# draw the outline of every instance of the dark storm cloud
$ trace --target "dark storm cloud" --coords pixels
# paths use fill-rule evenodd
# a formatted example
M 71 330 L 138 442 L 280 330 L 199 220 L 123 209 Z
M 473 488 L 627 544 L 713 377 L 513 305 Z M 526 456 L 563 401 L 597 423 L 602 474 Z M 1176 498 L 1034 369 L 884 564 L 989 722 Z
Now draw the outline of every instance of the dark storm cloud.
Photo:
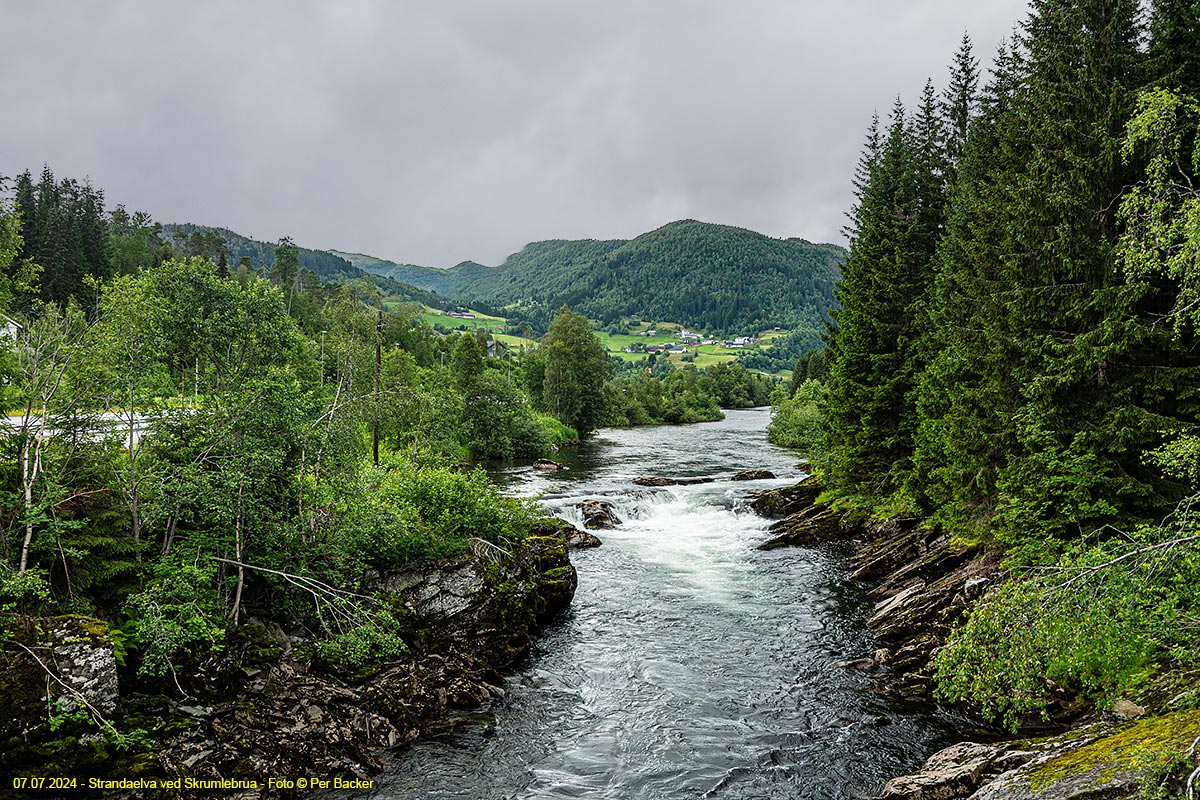
M 357 250 L 393 259 L 446 266 L 468 258 L 494 264 L 527 241 L 545 238 L 626 238 L 683 217 L 744 226 L 774 235 L 840 242 L 851 174 L 870 114 L 887 111 L 897 93 L 913 101 L 928 76 L 940 85 L 963 30 L 971 32 L 984 64 L 1026 10 L 1017 0 L 817 3 L 782 0 L 498 0 L 273 2 L 38 2 L 0 0 L 0 174 L 49 164 L 59 176 L 90 177 L 112 202 L 150 211 L 156 219 L 222 225 L 265 240 L 289 235 L 305 246 Z

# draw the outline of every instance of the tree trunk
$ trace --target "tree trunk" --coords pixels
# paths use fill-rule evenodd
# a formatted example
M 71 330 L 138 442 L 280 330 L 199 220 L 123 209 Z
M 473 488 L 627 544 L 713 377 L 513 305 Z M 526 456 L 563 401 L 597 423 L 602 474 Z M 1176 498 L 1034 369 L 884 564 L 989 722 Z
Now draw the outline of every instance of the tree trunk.
M 244 583 L 244 553 L 243 540 L 244 514 L 241 507 L 241 500 L 244 494 L 244 482 L 239 487 L 238 494 L 239 500 L 238 504 L 239 508 L 235 523 L 235 547 L 237 562 L 237 580 L 233 605 L 230 616 L 235 626 L 239 624 L 240 606 Z

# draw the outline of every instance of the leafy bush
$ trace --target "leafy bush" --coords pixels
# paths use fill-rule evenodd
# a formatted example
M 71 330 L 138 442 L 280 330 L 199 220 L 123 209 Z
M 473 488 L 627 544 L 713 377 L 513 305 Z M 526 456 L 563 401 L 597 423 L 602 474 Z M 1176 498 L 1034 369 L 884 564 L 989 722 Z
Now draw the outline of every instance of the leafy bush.
M 428 467 L 402 463 L 385 470 L 371 472 L 348 499 L 343 522 L 355 555 L 375 569 L 386 570 L 419 560 L 444 557 L 464 552 L 474 537 L 497 543 L 524 538 L 537 515 L 529 502 L 502 496 L 482 470 L 463 472 L 443 467 Z
M 1015 731 L 1024 715 L 1045 713 L 1053 683 L 1101 703 L 1113 700 L 1143 679 L 1158 657 L 1166 656 L 1186 665 L 1200 660 L 1196 646 L 1196 616 L 1200 609 L 1200 548 L 1194 535 L 1181 535 L 1178 530 L 1153 528 L 1123 539 L 1079 548 L 1063 556 L 1055 567 L 1027 569 L 976 604 L 966 624 L 952 634 L 946 647 L 935 658 L 938 697 L 950 701 L 971 700 L 979 702 L 987 719 L 1000 718 L 1005 726 Z
M 168 558 L 156 563 L 152 577 L 143 591 L 130 597 L 128 607 L 133 616 L 130 626 L 133 639 L 142 658 L 139 674 L 160 676 L 173 669 L 172 659 L 183 649 L 219 649 L 225 631 L 222 607 L 215 588 L 217 565 L 210 560 L 192 562 L 185 559 Z
M 579 435 L 574 429 L 564 424 L 551 415 L 537 414 L 536 419 L 543 431 L 552 449 L 579 443 Z
M 397 657 L 406 651 L 407 647 L 400 635 L 400 625 L 390 613 L 383 611 L 372 614 L 360 625 L 317 644 L 317 655 L 327 663 L 359 667 L 371 661 Z
M 799 385 L 792 397 L 776 395 L 772 410 L 772 418 L 767 428 L 768 438 L 773 444 L 785 447 L 796 448 L 815 462 L 824 449 L 824 415 L 822 409 L 825 393 L 825 385 L 818 380 L 810 379 Z
M 7 613 L 17 611 L 24 605 L 41 605 L 50 601 L 50 587 L 46 570 L 39 568 L 32 568 L 22 572 L 16 572 L 0 578 L 0 612 Z

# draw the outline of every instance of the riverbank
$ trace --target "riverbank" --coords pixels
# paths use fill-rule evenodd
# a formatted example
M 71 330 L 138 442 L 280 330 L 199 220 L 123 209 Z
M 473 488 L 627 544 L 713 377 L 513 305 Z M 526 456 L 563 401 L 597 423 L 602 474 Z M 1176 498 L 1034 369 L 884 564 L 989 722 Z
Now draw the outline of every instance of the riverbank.
M 528 538 L 506 549 L 479 546 L 472 554 L 423 564 L 375 579 L 369 590 L 381 593 L 401 621 L 407 650 L 400 657 L 355 668 L 321 659 L 311 638 L 278 617 L 253 618 L 232 630 L 219 654 L 176 671 L 169 681 L 144 680 L 117 665 L 120 644 L 102 621 L 82 617 L 12 618 L 4 623 L 13 636 L 0 654 L 0 683 L 12 716 L 0 722 L 0 774 L 75 779 L 70 795 L 115 797 L 162 798 L 213 796 L 210 787 L 223 786 L 228 797 L 263 798 L 303 796 L 313 778 L 329 782 L 322 788 L 365 788 L 382 766 L 382 750 L 455 725 L 464 714 L 503 694 L 501 671 L 529 650 L 541 626 L 568 606 L 576 589 L 576 573 L 568 557 L 564 526 L 544 523 Z M 110 721 L 115 729 L 107 733 L 93 722 L 98 716 Z M 0 787 L 0 795 L 27 796 L 11 786 Z M 89 777 L 114 782 L 89 787 Z
M 1020 738 L 1008 737 L 998 730 L 984 740 L 954 744 L 933 754 L 917 772 L 890 780 L 881 795 L 888 800 L 998 800 L 1169 797 L 1178 795 L 1152 793 L 1188 775 L 1200 754 L 1200 676 L 1166 673 L 1146 682 L 1133 696 L 1115 701 L 1111 708 L 1100 709 L 1059 688 L 1046 719 L 1030 716 L 1021 720 Z M 867 597 L 875 604 L 868 624 L 882 645 L 872 656 L 841 665 L 876 677 L 889 693 L 906 700 L 931 700 L 934 687 L 933 658 L 978 599 L 1007 579 L 1001 552 L 979 544 L 965 545 L 915 519 L 872 520 L 816 502 L 821 490 L 819 480 L 810 478 L 790 487 L 757 493 L 751 504 L 760 515 L 778 519 L 762 549 L 837 541 L 853 543 L 853 577 L 871 586 Z

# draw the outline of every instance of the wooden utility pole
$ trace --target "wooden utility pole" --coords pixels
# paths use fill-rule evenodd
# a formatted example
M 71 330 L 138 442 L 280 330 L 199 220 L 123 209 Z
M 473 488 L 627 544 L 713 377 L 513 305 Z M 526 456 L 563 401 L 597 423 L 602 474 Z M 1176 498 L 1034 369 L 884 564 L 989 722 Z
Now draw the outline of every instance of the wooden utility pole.
M 380 412 L 379 401 L 381 374 L 381 351 L 383 319 L 382 314 L 382 307 L 377 312 L 374 373 L 374 408 L 372 430 L 372 444 L 373 464 L 379 466 L 379 416 Z

